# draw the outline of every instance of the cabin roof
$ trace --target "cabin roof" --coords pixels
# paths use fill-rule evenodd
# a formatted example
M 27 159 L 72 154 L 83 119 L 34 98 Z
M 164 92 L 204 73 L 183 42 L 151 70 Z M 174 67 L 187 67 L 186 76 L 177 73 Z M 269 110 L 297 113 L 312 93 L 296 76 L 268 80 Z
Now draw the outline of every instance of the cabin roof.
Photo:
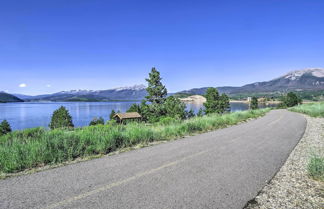
M 114 115 L 114 118 L 117 117 L 120 119 L 128 119 L 141 118 L 141 115 L 139 113 L 135 112 L 128 112 L 126 113 L 118 113 Z

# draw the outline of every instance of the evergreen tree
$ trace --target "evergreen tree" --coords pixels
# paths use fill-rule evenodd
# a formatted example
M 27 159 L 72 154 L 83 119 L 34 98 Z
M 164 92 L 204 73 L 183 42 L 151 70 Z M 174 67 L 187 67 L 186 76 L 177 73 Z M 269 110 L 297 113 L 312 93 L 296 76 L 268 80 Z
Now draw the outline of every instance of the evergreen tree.
M 185 119 L 186 117 L 186 105 L 177 98 L 173 96 L 169 96 L 166 100 L 162 107 L 162 111 L 163 111 L 161 115 L 181 119 Z
M 219 94 L 216 88 L 208 88 L 206 92 L 205 98 L 206 96 L 206 102 L 204 103 L 205 109 L 205 113 L 208 114 L 213 113 L 217 113 L 219 109 Z
M 141 114 L 143 122 L 144 121 L 148 121 L 151 116 L 152 118 L 152 114 L 154 113 L 151 113 L 149 105 L 147 104 L 145 100 L 143 100 L 140 105 Z
M 197 117 L 202 117 L 204 112 L 202 108 L 200 108 L 197 114 Z
M 287 95 L 282 97 L 281 99 L 282 103 L 278 105 L 280 106 L 278 107 L 292 107 L 294 106 L 302 103 L 302 99 L 297 96 L 294 92 L 289 92 Z
M 189 119 L 190 118 L 195 117 L 195 113 L 194 113 L 193 109 L 188 110 L 190 111 L 186 111 L 186 118 Z
M 101 117 L 97 118 L 95 118 L 90 122 L 89 126 L 100 125 L 98 124 L 104 125 L 104 119 Z
M 125 112 L 136 112 L 140 114 L 141 114 L 141 106 L 135 103 L 131 105 L 131 107 Z
M 11 127 L 10 126 L 10 125 L 7 120 L 3 120 L 0 124 L 0 136 L 3 135 L 4 135 L 12 131 Z
M 70 128 L 74 127 L 72 120 L 72 118 L 67 109 L 63 106 L 62 105 L 59 109 L 55 110 L 52 116 L 51 121 L 49 125 L 49 126 L 51 129 L 62 128 Z
M 250 108 L 253 110 L 258 109 L 258 101 L 257 97 L 252 97 L 251 104 L 250 103 Z
M 220 97 L 220 107 L 218 113 L 222 113 L 230 111 L 230 106 L 229 97 L 225 94 L 223 93 Z
M 204 103 L 205 111 L 206 114 L 214 113 L 218 113 L 221 114 L 225 112 L 230 110 L 230 107 L 229 98 L 226 94 L 222 94 L 220 97 L 216 88 L 208 88 L 205 95 L 206 99 L 206 102 Z
M 285 103 L 287 107 L 291 107 L 299 104 L 302 102 L 300 98 L 293 92 L 289 92 L 286 97 L 285 102 Z
M 158 71 L 153 67 L 150 73 L 149 74 L 149 78 L 145 79 L 148 83 L 147 91 L 148 95 L 146 97 L 147 101 L 157 104 L 161 104 L 164 102 L 167 95 L 167 90 L 165 86 L 163 85 L 161 81 L 162 79 L 160 76 L 160 72 Z
M 109 117 L 109 118 L 111 121 L 116 113 L 114 109 L 113 109 L 110 114 Z

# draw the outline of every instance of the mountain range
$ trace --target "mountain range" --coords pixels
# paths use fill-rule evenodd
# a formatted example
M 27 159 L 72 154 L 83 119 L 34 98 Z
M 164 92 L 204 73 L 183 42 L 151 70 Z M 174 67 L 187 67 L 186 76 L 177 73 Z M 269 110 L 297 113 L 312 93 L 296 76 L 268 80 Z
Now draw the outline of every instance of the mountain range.
M 9 102 L 23 102 L 23 100 L 13 95 L 9 94 L 5 92 L 0 92 L 0 103 Z
M 257 82 L 239 87 L 233 87 L 229 86 L 217 87 L 218 91 L 221 93 L 225 93 L 231 96 L 248 95 L 254 94 L 261 95 L 273 95 L 285 93 L 289 91 L 302 92 L 316 92 L 319 94 L 324 95 L 324 69 L 305 69 L 303 70 L 294 71 L 277 78 L 273 79 L 269 81 Z M 176 94 L 181 95 L 204 95 L 208 87 L 203 87 L 201 88 L 196 88 L 179 92 Z
M 233 98 L 237 97 L 241 98 L 253 95 L 263 96 L 266 95 L 279 95 L 291 91 L 299 92 L 301 95 L 324 96 L 324 69 L 305 69 L 288 73 L 278 78 L 273 79 L 269 81 L 257 82 L 239 87 L 227 86 L 217 87 L 220 93 L 225 93 Z M 29 101 L 115 101 L 138 100 L 142 100 L 147 94 L 145 85 L 137 85 L 129 87 L 123 87 L 106 90 L 78 90 L 64 91 L 52 94 L 47 94 L 35 96 L 31 96 L 19 94 L 10 95 L 3 92 L 0 95 L 0 102 L 22 101 L 20 100 Z M 171 95 L 181 97 L 193 95 L 204 95 L 208 87 L 203 87 L 201 88 L 194 88 L 189 90 L 181 91 Z
M 16 96 L 26 101 L 92 101 L 90 102 L 99 101 L 112 101 L 135 100 L 142 100 L 146 95 L 146 85 L 136 85 L 129 87 L 121 87 L 113 89 L 105 90 L 80 90 L 62 91 L 57 93 L 34 96 L 23 95 L 19 94 L 13 94 Z

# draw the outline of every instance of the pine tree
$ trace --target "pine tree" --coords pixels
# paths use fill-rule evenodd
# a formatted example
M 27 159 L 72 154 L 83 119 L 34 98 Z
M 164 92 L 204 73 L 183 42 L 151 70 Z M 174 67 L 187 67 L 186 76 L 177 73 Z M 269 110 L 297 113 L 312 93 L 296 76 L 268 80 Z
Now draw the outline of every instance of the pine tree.
M 148 86 L 146 89 L 148 94 L 146 97 L 147 101 L 157 104 L 161 104 L 164 102 L 167 95 L 167 90 L 165 86 L 163 85 L 161 81 L 162 79 L 160 76 L 160 72 L 158 71 L 153 67 L 150 73 L 149 74 L 149 78 L 146 79 L 147 83 L 148 81 Z
M 100 125 L 98 124 L 104 125 L 104 123 L 105 123 L 103 118 L 101 117 L 97 118 L 94 118 L 89 124 L 89 126 Z
M 302 102 L 300 98 L 293 92 L 289 92 L 286 97 L 285 102 L 286 106 L 288 107 L 292 107 L 301 103 Z
M 194 113 L 193 109 L 188 110 L 190 111 L 186 111 L 186 118 L 189 119 L 190 118 L 195 117 L 195 113 Z
M 204 104 L 205 108 L 205 112 L 206 114 L 215 113 L 221 114 L 225 112 L 230 110 L 230 107 L 229 98 L 226 94 L 222 94 L 220 97 L 216 88 L 208 88 L 205 95 L 206 99 L 206 101 Z
M 63 106 L 62 105 L 59 109 L 55 110 L 52 116 L 51 121 L 49 125 L 49 126 L 51 129 L 62 128 L 73 128 L 74 126 L 72 120 L 72 118 L 67 109 Z
M 136 112 L 140 114 L 141 114 L 141 106 L 135 103 L 131 105 L 131 107 L 125 112 Z
M 197 117 L 202 117 L 204 112 L 202 108 L 200 108 L 197 114 Z
M 206 102 L 204 103 L 205 109 L 205 113 L 208 114 L 213 113 L 217 113 L 219 108 L 219 94 L 216 88 L 208 88 L 206 92 L 205 98 L 206 96 Z
M 162 111 L 163 111 L 161 115 L 166 116 L 167 116 L 179 119 L 185 119 L 186 117 L 186 105 L 177 98 L 173 96 L 168 96 L 162 107 Z
M 230 111 L 230 106 L 229 97 L 225 94 L 223 93 L 220 97 L 220 106 L 218 112 L 218 113 L 222 113 Z
M 4 135 L 12 131 L 12 130 L 8 121 L 7 120 L 3 120 L 0 124 L 0 136 L 3 135 Z
M 109 118 L 110 118 L 111 121 L 116 113 L 114 109 L 113 109 L 110 114 Z
M 250 103 L 250 108 L 253 110 L 258 109 L 258 101 L 257 97 L 252 97 L 251 104 Z

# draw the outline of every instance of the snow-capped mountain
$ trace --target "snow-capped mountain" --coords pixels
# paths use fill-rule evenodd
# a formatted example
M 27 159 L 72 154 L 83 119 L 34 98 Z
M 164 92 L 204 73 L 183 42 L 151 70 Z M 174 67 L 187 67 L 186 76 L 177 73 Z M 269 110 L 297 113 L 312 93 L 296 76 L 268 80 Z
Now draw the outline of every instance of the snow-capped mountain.
M 268 94 L 292 91 L 310 91 L 323 92 L 324 96 L 324 69 L 305 69 L 290 72 L 278 78 L 262 82 L 257 82 L 239 87 L 233 87 L 229 86 L 223 87 L 217 87 L 220 93 L 226 93 L 230 95 L 237 95 L 257 93 L 263 93 Z M 143 100 L 147 94 L 145 85 L 134 85 L 134 86 L 114 88 L 115 89 L 101 90 L 78 90 L 64 91 L 52 94 L 33 96 L 20 95 L 16 94 L 14 95 L 24 100 L 31 101 L 102 101 L 125 100 Z M 201 95 L 205 93 L 207 87 L 202 88 L 197 88 L 184 91 L 177 93 L 192 95 L 196 94 Z
M 250 93 L 263 93 L 276 92 L 299 91 L 324 91 L 324 69 L 319 69 L 308 69 L 293 71 L 286 74 L 278 78 L 267 81 L 261 82 L 257 82 L 239 87 L 233 87 L 229 86 L 225 87 L 216 87 L 221 93 L 225 93 L 233 95 L 237 94 Z M 199 88 L 183 91 L 178 93 L 191 94 L 204 94 L 207 88 L 208 87 L 202 87 L 204 88 Z
M 246 85 L 240 88 L 243 91 L 253 91 L 260 92 L 265 91 L 263 92 L 274 91 L 305 90 L 324 90 L 324 69 L 305 69 L 303 70 L 299 70 L 290 72 L 278 78 L 269 81 L 263 82 L 258 82 L 251 84 Z
M 283 76 L 285 79 L 296 80 L 300 79 L 303 75 L 307 74 L 315 77 L 322 78 L 324 77 L 324 69 L 303 69 L 305 70 L 301 70 L 293 71 Z
M 112 89 L 104 90 L 77 90 L 63 91 L 52 94 L 33 96 L 29 96 L 23 95 L 25 100 L 34 101 L 102 101 L 125 100 L 142 100 L 146 95 L 146 85 L 133 85 L 135 86 L 124 87 L 120 87 Z M 20 96 L 17 94 L 18 98 Z
M 113 89 L 114 90 L 118 91 L 129 90 L 138 91 L 147 89 L 146 88 L 146 86 L 142 84 L 141 85 L 137 85 L 125 87 L 121 87 Z

